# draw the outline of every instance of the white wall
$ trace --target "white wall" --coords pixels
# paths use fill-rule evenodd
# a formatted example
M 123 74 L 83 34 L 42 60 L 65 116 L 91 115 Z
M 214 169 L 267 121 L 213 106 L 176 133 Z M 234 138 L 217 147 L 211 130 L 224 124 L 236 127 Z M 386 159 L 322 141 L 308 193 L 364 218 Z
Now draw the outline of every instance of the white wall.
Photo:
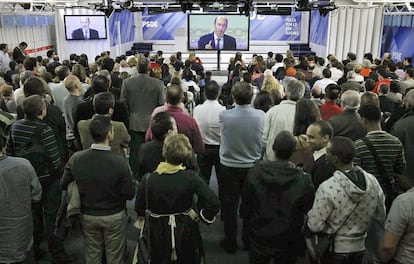
M 1 27 L 0 32 L 0 43 L 7 43 L 9 47 L 9 51 L 12 52 L 14 48 L 21 42 L 23 41 L 27 42 L 28 46 L 28 50 L 34 49 L 38 49 L 42 47 L 51 46 L 56 46 L 55 26 L 46 25 L 42 26 L 33 26 L 19 27 L 15 26 L 9 27 Z M 31 56 L 46 56 L 47 50 L 41 50 L 28 54 Z M 46 15 L 50 15 L 53 13 L 41 13 Z M 10 13 L 0 13 L 2 14 L 6 14 L 15 15 Z M 42 15 L 39 13 L 34 13 L 37 15 Z M 17 14 L 23 14 L 22 12 Z
M 64 16 L 65 14 L 70 15 L 87 15 L 102 14 L 102 13 L 94 10 L 84 9 L 80 9 L 69 8 L 65 9 L 58 9 L 56 12 L 56 39 L 59 40 L 57 44 L 57 52 L 61 60 L 65 59 L 69 59 L 69 55 L 73 53 L 78 54 L 78 55 L 84 53 L 88 56 L 89 62 L 90 63 L 94 61 L 95 56 L 99 55 L 103 51 L 110 50 L 110 43 L 109 39 L 97 40 L 72 40 L 68 41 L 65 39 Z M 108 22 L 107 25 L 108 28 Z
M 381 7 L 362 8 L 354 7 L 339 7 L 338 9 L 330 13 L 330 27 L 328 37 L 328 41 L 326 54 L 334 54 L 341 60 L 345 59 L 348 52 L 352 52 L 356 53 L 358 62 L 362 62 L 364 53 L 371 52 L 374 58 L 379 57 L 381 44 L 383 20 L 383 8 Z

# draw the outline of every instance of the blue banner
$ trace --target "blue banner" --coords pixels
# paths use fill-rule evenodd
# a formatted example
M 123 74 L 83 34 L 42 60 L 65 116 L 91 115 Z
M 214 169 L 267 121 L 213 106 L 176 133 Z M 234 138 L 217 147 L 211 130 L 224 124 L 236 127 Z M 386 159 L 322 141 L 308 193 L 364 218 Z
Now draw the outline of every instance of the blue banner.
M 252 15 L 250 19 L 250 40 L 275 41 L 300 41 L 301 30 L 302 14 L 301 12 L 296 12 L 292 10 L 292 14 L 290 16 L 266 15 Z
M 111 16 L 109 20 L 109 26 L 110 46 L 114 46 L 118 44 L 119 39 L 117 27 L 117 21 L 120 25 L 121 43 L 131 42 L 135 40 L 135 23 L 134 14 L 127 10 L 122 10 L 122 12 L 114 12 Z
M 326 47 L 327 45 L 328 29 L 329 20 L 329 16 L 321 16 L 319 10 L 314 10 L 311 12 L 310 25 L 310 35 L 309 42 L 312 43 L 322 46 Z
M 412 42 L 414 38 L 414 16 L 407 16 L 409 15 L 400 16 L 394 15 L 396 16 L 384 16 L 384 26 L 382 39 L 381 52 L 381 56 L 386 52 L 390 53 L 394 61 L 403 61 L 405 57 L 412 57 L 414 60 L 414 51 Z
M 143 24 L 142 22 L 143 32 L 143 40 L 175 40 L 174 33 L 176 28 L 185 28 L 187 21 L 187 14 L 180 12 L 159 14 L 149 15 L 145 12 L 143 12 L 142 16 Z
M 253 14 L 250 18 L 250 40 L 267 41 L 301 41 L 302 12 L 296 12 L 292 10 L 292 15 L 288 16 L 259 15 Z M 176 28 L 185 28 L 187 23 L 187 15 L 181 12 L 160 14 L 149 15 L 145 12 L 143 15 L 143 40 L 174 40 L 174 32 Z

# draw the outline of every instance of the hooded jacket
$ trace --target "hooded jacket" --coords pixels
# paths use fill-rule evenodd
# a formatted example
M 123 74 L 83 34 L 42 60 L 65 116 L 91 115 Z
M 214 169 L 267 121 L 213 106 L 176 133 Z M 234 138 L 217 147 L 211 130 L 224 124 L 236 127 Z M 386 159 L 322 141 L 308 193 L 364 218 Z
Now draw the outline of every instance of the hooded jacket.
M 385 219 L 385 207 L 384 203 L 385 199 L 383 192 L 376 178 L 359 167 L 355 166 L 348 175 L 354 175 L 350 177 L 340 170 L 336 170 L 333 176 L 321 184 L 316 192 L 315 199 L 312 209 L 308 213 L 308 219 L 307 223 L 311 231 L 332 234 L 336 233 L 334 248 L 334 253 L 346 253 L 359 252 L 365 249 L 364 245 L 366 234 L 373 221 L 378 222 L 382 227 Z M 348 219 L 345 218 L 350 215 Z
M 306 212 L 311 208 L 314 196 L 314 191 L 312 182 L 309 175 L 304 173 L 302 169 L 287 161 L 273 161 L 260 163 L 249 171 L 243 191 L 243 203 L 241 207 L 241 215 L 248 224 L 250 229 L 250 238 L 262 245 L 277 249 L 297 248 L 303 240 L 301 230 Z

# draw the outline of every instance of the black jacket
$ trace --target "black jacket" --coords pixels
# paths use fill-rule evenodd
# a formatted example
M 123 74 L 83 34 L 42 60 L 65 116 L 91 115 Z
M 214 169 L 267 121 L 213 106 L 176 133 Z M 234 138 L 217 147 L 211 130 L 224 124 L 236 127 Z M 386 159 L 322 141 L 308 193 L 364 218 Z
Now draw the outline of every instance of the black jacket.
M 303 254 L 304 246 L 301 230 L 304 220 L 304 215 L 312 207 L 314 196 L 314 189 L 310 176 L 301 169 L 290 162 L 282 161 L 267 162 L 260 163 L 250 170 L 242 192 L 243 202 L 241 209 L 241 214 L 244 219 L 248 223 L 250 236 L 256 243 L 269 247 L 284 250 L 292 249 L 299 256 Z

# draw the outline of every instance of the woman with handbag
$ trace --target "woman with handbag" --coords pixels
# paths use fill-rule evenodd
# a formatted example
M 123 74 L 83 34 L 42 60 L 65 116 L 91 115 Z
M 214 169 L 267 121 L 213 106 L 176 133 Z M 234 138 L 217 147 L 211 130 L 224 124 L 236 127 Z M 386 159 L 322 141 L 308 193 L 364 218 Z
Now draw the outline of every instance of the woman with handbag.
M 135 209 L 138 215 L 147 217 L 144 229 L 144 239 L 140 239 L 138 258 L 138 264 L 140 259 L 146 263 L 186 263 L 191 264 L 200 263 L 204 258 L 202 242 L 197 219 L 209 224 L 213 223 L 220 207 L 220 203 L 218 198 L 201 177 L 191 170 L 187 170 L 182 164 L 191 157 L 192 153 L 191 145 L 187 137 L 181 133 L 176 135 L 170 135 L 165 138 L 163 149 L 163 155 L 166 161 L 159 164 L 155 172 L 146 175 L 142 180 L 138 188 Z M 199 217 L 192 208 L 194 195 L 203 201 L 204 208 L 199 208 Z

